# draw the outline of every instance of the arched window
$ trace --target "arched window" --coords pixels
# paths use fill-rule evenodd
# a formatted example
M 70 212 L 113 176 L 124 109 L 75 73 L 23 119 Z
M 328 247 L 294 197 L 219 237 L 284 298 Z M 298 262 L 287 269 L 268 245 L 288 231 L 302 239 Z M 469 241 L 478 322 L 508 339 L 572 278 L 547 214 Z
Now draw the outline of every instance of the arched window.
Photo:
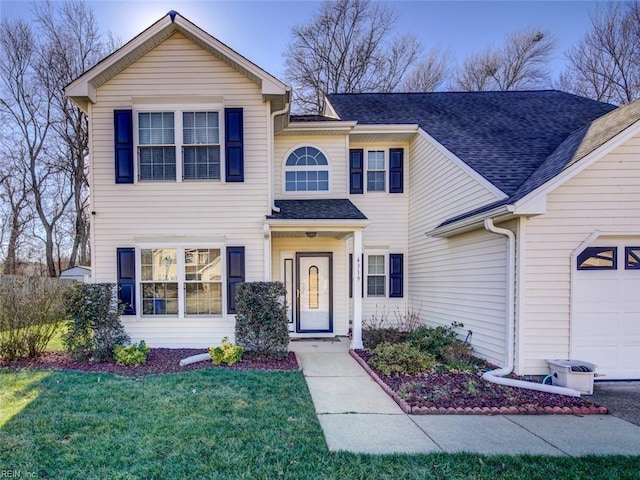
M 316 148 L 309 146 L 296 148 L 288 157 L 285 163 L 285 191 L 289 192 L 300 191 L 329 191 L 329 177 L 328 162 L 326 156 Z

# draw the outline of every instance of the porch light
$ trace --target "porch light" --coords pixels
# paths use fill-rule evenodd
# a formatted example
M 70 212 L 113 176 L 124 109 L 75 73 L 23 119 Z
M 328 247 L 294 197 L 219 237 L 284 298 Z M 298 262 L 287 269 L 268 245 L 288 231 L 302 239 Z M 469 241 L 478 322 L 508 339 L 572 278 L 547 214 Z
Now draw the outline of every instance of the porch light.
M 309 238 L 315 238 L 317 236 L 317 232 L 306 232 L 305 235 Z

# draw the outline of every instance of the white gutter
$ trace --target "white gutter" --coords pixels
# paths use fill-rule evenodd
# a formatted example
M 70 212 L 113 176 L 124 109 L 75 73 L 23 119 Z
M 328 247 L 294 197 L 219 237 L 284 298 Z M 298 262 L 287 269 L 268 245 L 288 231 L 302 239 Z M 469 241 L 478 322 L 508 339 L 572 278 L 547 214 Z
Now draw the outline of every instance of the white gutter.
M 507 355 L 507 361 L 505 367 L 483 373 L 483 379 L 493 383 L 532 390 L 542 391 L 544 392 L 576 397 L 580 397 L 581 393 L 574 389 L 519 380 L 503 377 L 512 373 L 514 365 L 514 344 L 515 322 L 515 254 L 516 242 L 514 233 L 508 229 L 500 228 L 495 226 L 492 218 L 486 218 L 484 221 L 484 226 L 487 231 L 500 235 L 506 236 L 508 240 L 507 293 L 507 329 L 505 340 Z

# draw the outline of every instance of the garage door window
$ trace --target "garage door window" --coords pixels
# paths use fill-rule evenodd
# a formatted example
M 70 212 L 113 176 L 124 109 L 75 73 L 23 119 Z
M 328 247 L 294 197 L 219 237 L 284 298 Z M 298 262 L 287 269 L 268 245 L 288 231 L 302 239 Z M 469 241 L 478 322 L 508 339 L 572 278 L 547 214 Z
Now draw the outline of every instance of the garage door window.
M 640 270 L 640 247 L 625 247 L 625 256 L 626 260 L 625 269 L 632 270 L 636 269 Z
M 582 252 L 578 257 L 577 266 L 579 270 L 617 270 L 617 247 L 589 247 Z

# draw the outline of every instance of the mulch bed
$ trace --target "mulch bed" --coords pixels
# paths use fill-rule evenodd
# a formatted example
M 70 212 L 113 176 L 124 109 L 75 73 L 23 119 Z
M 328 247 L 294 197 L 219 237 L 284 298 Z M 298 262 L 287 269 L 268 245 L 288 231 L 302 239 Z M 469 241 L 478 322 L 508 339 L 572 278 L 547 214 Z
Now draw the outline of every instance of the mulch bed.
M 574 414 L 578 415 L 591 414 L 610 414 L 608 407 L 598 405 L 583 397 L 572 397 L 490 383 L 481 378 L 482 373 L 491 368 L 481 369 L 476 373 L 431 373 L 419 375 L 403 375 L 385 376 L 367 362 L 373 356 L 364 350 L 357 350 L 350 353 L 383 389 L 393 398 L 406 413 L 415 414 Z
M 241 361 L 231 366 L 216 366 L 210 361 L 203 361 L 184 366 L 179 366 L 179 361 L 190 356 L 208 352 L 204 349 L 183 349 L 153 348 L 149 353 L 146 365 L 132 366 L 117 365 L 114 361 L 106 362 L 90 361 L 82 362 L 73 360 L 66 352 L 56 351 L 45 352 L 42 356 L 34 359 L 23 359 L 11 362 L 0 361 L 0 367 L 50 369 L 69 371 L 97 372 L 136 377 L 140 376 L 164 374 L 211 368 L 221 368 L 239 370 L 286 371 L 299 369 L 295 354 L 291 351 L 284 359 L 278 360 L 259 357 L 246 352 Z

